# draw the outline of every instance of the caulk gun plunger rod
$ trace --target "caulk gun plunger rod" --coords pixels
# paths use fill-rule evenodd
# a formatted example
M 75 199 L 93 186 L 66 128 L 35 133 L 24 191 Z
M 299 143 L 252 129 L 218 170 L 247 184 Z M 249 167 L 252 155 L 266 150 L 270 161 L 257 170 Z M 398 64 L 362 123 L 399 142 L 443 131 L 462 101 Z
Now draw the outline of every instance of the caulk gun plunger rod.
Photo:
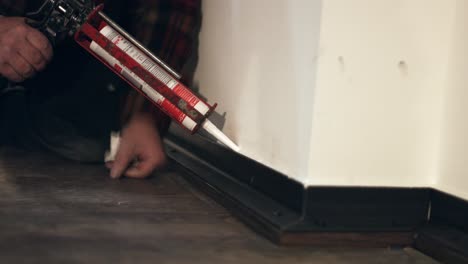
M 181 79 L 181 77 L 177 72 L 167 65 L 167 64 L 152 53 L 138 41 L 109 17 L 107 15 L 100 11 L 98 14 L 105 22 L 124 37 L 146 54 L 148 56 L 155 61 L 161 66 L 165 69 L 177 79 Z

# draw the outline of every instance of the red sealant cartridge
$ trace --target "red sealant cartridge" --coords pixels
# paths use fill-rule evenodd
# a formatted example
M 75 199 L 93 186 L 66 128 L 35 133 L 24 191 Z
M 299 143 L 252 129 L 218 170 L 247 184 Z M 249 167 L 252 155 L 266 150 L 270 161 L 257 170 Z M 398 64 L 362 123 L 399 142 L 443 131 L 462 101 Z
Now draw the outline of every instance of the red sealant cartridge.
M 103 63 L 156 106 L 191 133 L 195 133 L 200 129 L 204 129 L 221 142 L 235 151 L 239 151 L 239 147 L 215 126 L 208 118 L 217 105 L 210 105 L 197 96 L 179 81 L 180 76 L 162 61 L 153 54 L 102 12 L 103 4 L 92 10 L 87 19 L 75 33 L 75 40 L 84 48 Z

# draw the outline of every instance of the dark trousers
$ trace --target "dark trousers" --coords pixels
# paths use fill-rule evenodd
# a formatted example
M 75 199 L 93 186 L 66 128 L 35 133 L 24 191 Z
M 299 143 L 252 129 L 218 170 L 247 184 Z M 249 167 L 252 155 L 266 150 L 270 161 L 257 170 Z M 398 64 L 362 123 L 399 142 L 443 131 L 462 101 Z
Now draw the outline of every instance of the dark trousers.
M 25 89 L 13 89 L 0 95 L 0 145 L 12 145 L 28 149 L 47 149 L 67 158 L 83 162 L 98 162 L 103 161 L 104 152 L 108 149 L 110 131 L 119 129 L 119 111 L 122 100 L 129 88 L 104 66 L 88 54 L 77 45 L 70 41 L 57 48 L 53 61 L 46 71 L 38 74 L 35 78 L 19 85 Z

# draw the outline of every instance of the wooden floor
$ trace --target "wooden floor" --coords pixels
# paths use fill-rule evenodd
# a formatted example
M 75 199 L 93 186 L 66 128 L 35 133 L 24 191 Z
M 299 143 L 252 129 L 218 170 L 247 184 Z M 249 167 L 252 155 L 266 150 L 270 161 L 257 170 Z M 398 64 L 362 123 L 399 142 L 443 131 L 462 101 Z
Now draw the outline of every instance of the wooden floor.
M 81 165 L 50 156 L 27 153 L 10 149 L 0 149 L 0 263 L 247 263 L 360 263 L 436 263 L 412 249 L 371 249 L 367 250 L 302 248 L 281 248 L 258 236 L 236 220 L 223 208 L 193 188 L 182 177 L 175 164 L 149 180 L 112 180 L 107 177 L 107 171 L 100 165 Z

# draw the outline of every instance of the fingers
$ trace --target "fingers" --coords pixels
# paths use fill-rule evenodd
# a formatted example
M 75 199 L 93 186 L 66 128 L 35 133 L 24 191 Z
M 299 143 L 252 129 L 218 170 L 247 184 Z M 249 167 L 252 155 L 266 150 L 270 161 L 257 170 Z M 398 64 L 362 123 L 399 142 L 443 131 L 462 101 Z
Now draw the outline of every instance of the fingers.
M 52 48 L 48 40 L 42 34 L 35 30 L 30 30 L 25 34 L 26 41 L 21 42 L 17 48 L 19 54 L 33 67 L 35 71 L 39 71 L 43 70 L 52 57 Z
M 30 45 L 28 42 L 24 42 L 23 45 L 18 46 L 17 51 L 20 56 L 36 71 L 40 71 L 44 69 L 48 62 L 43 56 L 41 52 L 37 50 L 34 46 Z
M 155 169 L 156 168 L 163 166 L 165 162 L 165 158 L 163 157 L 152 156 L 151 158 L 145 159 L 142 160 L 135 164 L 136 165 L 131 167 L 125 172 L 125 176 L 131 178 L 144 178 L 149 176 Z
M 31 77 L 36 74 L 36 69 L 22 56 L 18 53 L 11 61 L 10 64 L 15 70 L 15 71 L 23 77 L 23 79 L 27 79 Z
M 118 178 L 124 175 L 131 178 L 143 178 L 148 176 L 158 167 L 163 166 L 166 160 L 164 151 L 158 131 L 154 125 L 154 119 L 149 115 L 142 114 L 134 116 L 124 129 L 117 154 L 113 164 L 107 164 L 107 166 L 111 167 L 111 178 Z
M 4 63 L 1 67 L 1 71 L 3 76 L 7 78 L 7 79 L 17 83 L 24 81 L 24 80 L 23 76 L 16 72 L 16 71 L 10 64 Z
M 111 178 L 116 179 L 121 177 L 123 173 L 127 168 L 132 160 L 134 155 L 133 154 L 132 147 L 124 142 L 120 145 L 120 146 L 115 159 L 112 165 L 112 167 L 110 175 Z
M 14 82 L 21 82 L 33 76 L 37 72 L 43 70 L 51 59 L 53 53 L 51 45 L 46 37 L 38 31 L 25 24 L 23 19 L 10 18 L 12 19 L 3 22 L 12 24 L 8 28 L 8 32 L 6 32 L 0 36 L 0 74 L 5 77 Z
M 115 179 L 119 178 L 123 175 L 130 178 L 144 178 L 150 176 L 153 171 L 157 168 L 163 167 L 166 163 L 166 158 L 164 153 L 154 154 L 148 158 L 144 159 L 138 159 L 138 161 L 135 161 L 135 157 L 132 150 L 131 152 L 124 149 L 122 150 L 119 149 L 119 152 L 122 158 L 119 157 L 119 160 L 112 161 L 105 164 L 106 167 L 111 170 L 111 177 Z
M 7 60 L 4 61 L 4 68 L 1 69 L 2 74 L 10 80 L 16 82 L 21 82 L 35 75 L 36 70 L 22 55 L 17 52 L 12 51 L 7 57 Z
M 51 58 L 53 54 L 53 50 L 51 45 L 47 38 L 37 30 L 30 30 L 26 35 L 26 39 L 29 44 L 41 55 L 46 62 L 50 61 Z

